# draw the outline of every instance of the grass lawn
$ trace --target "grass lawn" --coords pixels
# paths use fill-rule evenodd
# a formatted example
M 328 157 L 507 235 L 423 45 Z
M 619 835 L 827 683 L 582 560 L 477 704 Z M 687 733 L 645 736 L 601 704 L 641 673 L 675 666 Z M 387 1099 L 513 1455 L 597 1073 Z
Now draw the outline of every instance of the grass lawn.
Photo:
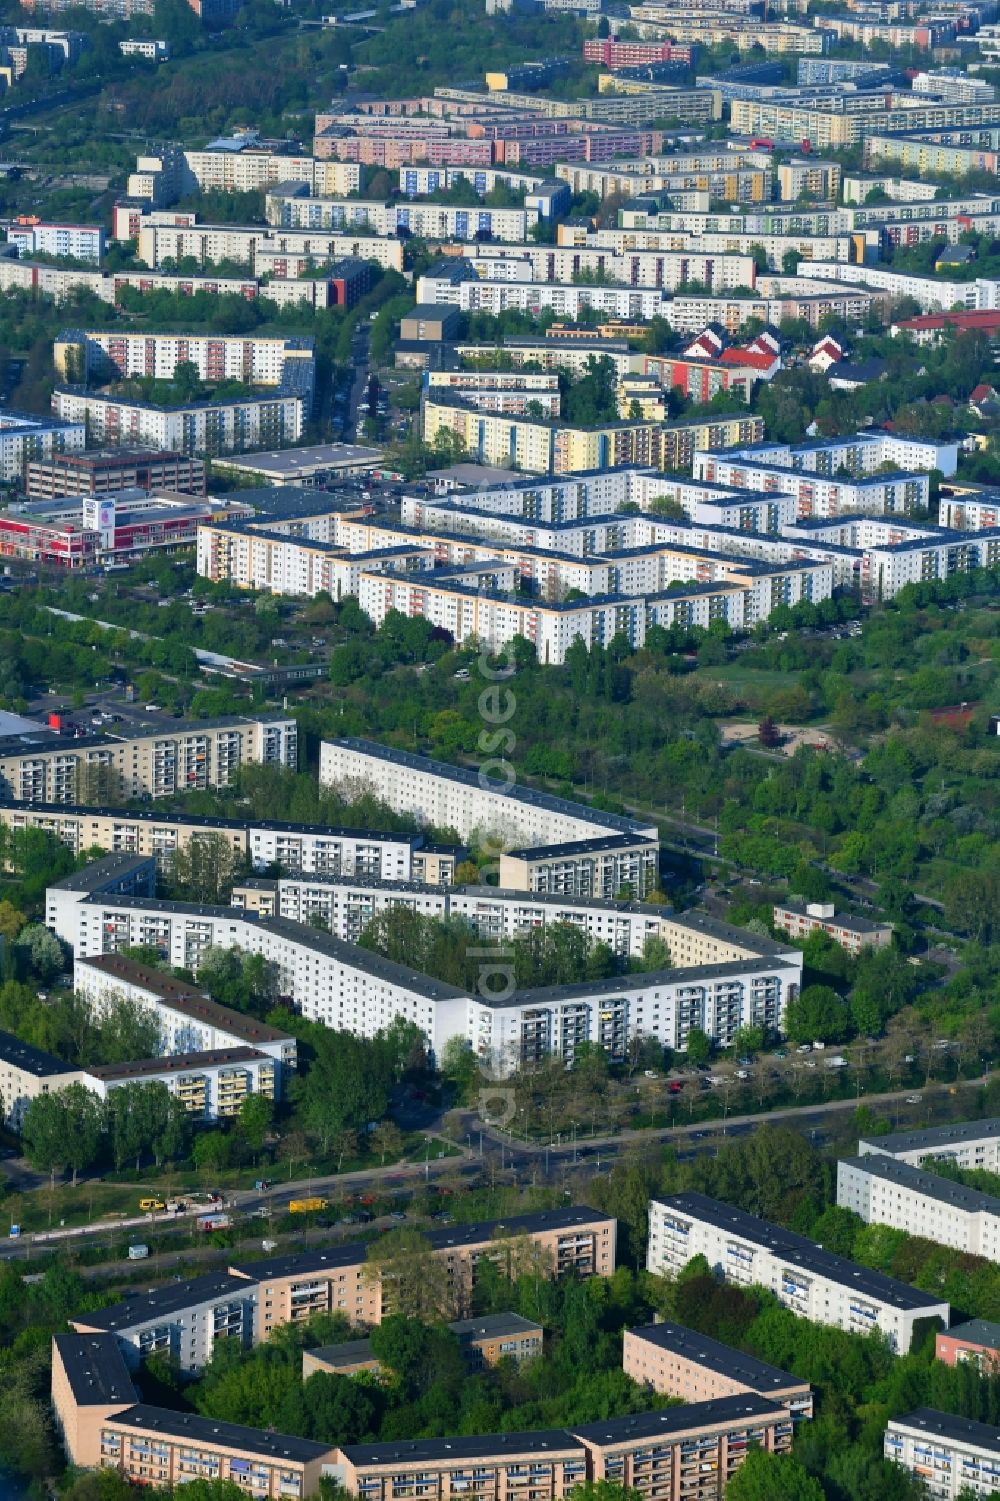
M 215 1188 L 224 1194 L 252 1190 L 257 1179 L 265 1177 L 277 1186 L 287 1181 L 329 1177 L 341 1172 L 368 1171 L 407 1162 L 423 1162 L 426 1149 L 424 1133 L 414 1133 L 406 1137 L 400 1155 L 386 1154 L 384 1165 L 378 1152 L 344 1160 L 340 1170 L 336 1159 L 319 1154 L 295 1164 L 264 1162 L 260 1165 L 200 1172 L 190 1165 L 162 1169 L 145 1168 L 125 1181 L 90 1181 L 73 1188 L 68 1181 L 22 1193 L 9 1194 L 3 1199 L 2 1212 L 8 1224 L 20 1224 L 24 1232 L 82 1225 L 119 1217 L 139 1217 L 139 1200 L 145 1197 L 171 1198 Z M 430 1159 L 461 1155 L 460 1148 L 435 1137 L 430 1145 Z

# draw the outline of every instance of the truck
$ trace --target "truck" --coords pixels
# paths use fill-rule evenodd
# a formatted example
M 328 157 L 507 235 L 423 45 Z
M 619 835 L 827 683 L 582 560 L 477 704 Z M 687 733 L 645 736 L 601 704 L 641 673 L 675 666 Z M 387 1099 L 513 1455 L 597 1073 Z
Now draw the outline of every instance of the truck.
M 328 1207 L 328 1200 L 318 1196 L 304 1198 L 290 1201 L 288 1208 L 290 1213 L 305 1213 L 319 1211 Z
M 135 1260 L 144 1259 L 149 1256 L 149 1249 L 147 1245 L 143 1243 L 134 1243 L 129 1245 L 128 1250 L 128 1259 Z
M 166 1206 L 165 1202 L 157 1198 L 149 1197 L 140 1198 L 139 1205 L 140 1212 L 157 1212 L 165 1210 Z
M 233 1227 L 233 1222 L 232 1216 L 224 1212 L 210 1212 L 197 1216 L 195 1223 L 196 1229 L 201 1232 L 208 1233 Z

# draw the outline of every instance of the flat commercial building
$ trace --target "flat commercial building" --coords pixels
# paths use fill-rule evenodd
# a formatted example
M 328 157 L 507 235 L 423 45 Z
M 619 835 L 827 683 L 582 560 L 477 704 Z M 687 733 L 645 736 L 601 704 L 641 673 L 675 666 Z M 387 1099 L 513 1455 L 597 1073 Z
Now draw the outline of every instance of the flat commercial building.
M 919 1478 L 935 1501 L 953 1501 L 968 1495 L 986 1497 L 1000 1489 L 1000 1429 L 928 1408 L 919 1408 L 903 1416 L 889 1420 L 884 1439 L 884 1455 L 886 1459 L 906 1469 Z
M 205 465 L 202 460 L 178 453 L 141 449 L 131 449 L 54 455 L 47 459 L 31 460 L 25 465 L 24 486 L 29 499 L 46 500 L 60 497 L 105 494 L 135 487 L 150 491 L 157 490 L 203 496 L 206 491 Z
M 228 509 L 225 503 L 185 494 L 163 493 L 151 494 L 144 489 L 134 488 L 121 491 L 16 503 L 0 513 L 0 556 L 17 557 L 71 569 L 83 569 L 101 563 L 133 562 L 152 552 L 170 552 L 195 542 L 199 524 Z
M 980 1168 L 995 1173 L 1000 1171 L 1000 1119 L 989 1118 L 981 1120 L 956 1123 L 914 1131 L 907 1131 L 858 1139 L 858 1154 L 879 1153 L 913 1165 L 920 1165 L 926 1157 L 948 1160 L 961 1168 Z
M 839 1160 L 837 1175 L 837 1204 L 857 1214 L 865 1223 L 879 1223 L 994 1262 L 1000 1259 L 1000 1199 L 883 1154 L 872 1153 Z
M 26 1111 L 34 1099 L 63 1089 L 76 1082 L 87 1082 L 82 1072 L 56 1057 L 23 1042 L 12 1034 L 0 1031 L 0 1119 L 5 1126 L 16 1132 L 20 1131 Z
M 0 740 L 0 795 L 15 802 L 64 804 L 85 803 L 104 792 L 114 791 L 130 798 L 171 796 L 183 791 L 231 786 L 241 765 L 258 764 L 296 769 L 297 763 L 297 729 L 295 720 L 278 714 L 255 717 L 238 717 L 174 724 L 128 736 L 106 734 L 67 739 L 51 731 Z
M 795 1421 L 813 1415 L 812 1391 L 808 1383 L 753 1356 L 667 1320 L 661 1323 L 623 1331 L 623 1368 L 627 1376 L 661 1394 L 687 1402 L 699 1402 L 752 1393 L 786 1407 Z
M 804 1318 L 855 1333 L 881 1332 L 898 1353 L 909 1352 L 916 1326 L 927 1320 L 939 1320 L 945 1328 L 950 1320 L 949 1304 L 826 1250 L 806 1238 L 701 1194 L 689 1192 L 650 1202 L 650 1232 L 646 1268 L 653 1273 L 674 1275 L 694 1257 L 702 1254 L 716 1274 L 739 1285 L 768 1287 L 785 1307 Z

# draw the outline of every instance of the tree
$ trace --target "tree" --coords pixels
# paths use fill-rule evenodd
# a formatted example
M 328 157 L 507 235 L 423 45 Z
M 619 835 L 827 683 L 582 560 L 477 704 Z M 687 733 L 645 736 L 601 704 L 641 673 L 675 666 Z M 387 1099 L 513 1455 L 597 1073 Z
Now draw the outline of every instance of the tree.
M 111 1001 L 104 1011 L 100 1021 L 99 1037 L 90 1045 L 99 1056 L 93 1060 L 106 1064 L 123 1063 L 159 1056 L 163 1041 L 158 1021 L 154 1013 L 137 1002 L 120 995 Z
M 375 1129 L 370 1138 L 373 1150 L 379 1153 L 381 1163 L 383 1166 L 388 1155 L 398 1156 L 402 1149 L 404 1139 L 402 1133 L 394 1123 L 387 1121 L 383 1121 Z
M 26 916 L 7 899 L 2 899 L 0 903 L 0 937 L 9 942 L 14 942 L 27 922 Z
M 337 1169 L 338 1173 L 342 1171 L 343 1162 L 345 1157 L 352 1157 L 357 1154 L 359 1145 L 357 1133 L 345 1128 L 335 1134 L 331 1142 L 331 1149 L 337 1161 Z
M 436 1256 L 428 1239 L 416 1229 L 401 1227 L 387 1233 L 369 1246 L 363 1274 L 366 1280 L 379 1285 L 383 1312 L 397 1313 L 429 1322 L 454 1318 L 455 1297 L 444 1260 Z
M 689 1061 L 695 1064 L 707 1063 L 711 1057 L 712 1049 L 712 1042 L 702 1028 L 692 1026 L 687 1033 L 686 1054 Z
M 21 1133 L 26 1156 L 33 1167 L 50 1174 L 50 1185 L 54 1186 L 56 1173 L 65 1168 L 69 1161 L 71 1146 L 69 1138 L 69 1117 L 57 1093 L 38 1095 L 29 1104 L 22 1120 Z
M 64 1112 L 68 1148 L 66 1162 L 72 1170 L 72 1185 L 76 1186 L 78 1173 L 92 1165 L 98 1157 L 104 1125 L 104 1116 L 101 1103 L 95 1094 L 77 1081 L 55 1095 Z
M 226 898 L 243 863 L 242 858 L 223 834 L 212 832 L 200 832 L 190 838 L 186 846 L 178 847 L 169 858 L 168 871 L 171 884 L 182 889 L 187 900 L 215 903 Z
M 17 947 L 25 956 L 31 971 L 42 983 L 49 984 L 62 972 L 65 963 L 64 948 L 57 936 L 46 927 L 39 925 L 33 925 L 23 929 L 18 938 Z
M 834 1042 L 844 1041 L 850 1032 L 850 1017 L 845 1003 L 831 986 L 813 985 L 804 988 L 799 997 L 791 1001 L 786 1008 L 785 1032 L 793 1042 L 802 1043 L 811 1041 Z
M 245 1095 L 241 1102 L 238 1121 L 238 1131 L 253 1155 L 255 1160 L 263 1146 L 272 1121 L 273 1113 L 272 1102 L 259 1092 Z
M 761 1449 L 751 1450 L 726 1487 L 726 1501 L 824 1501 L 825 1492 L 820 1484 L 793 1455 L 770 1453 Z

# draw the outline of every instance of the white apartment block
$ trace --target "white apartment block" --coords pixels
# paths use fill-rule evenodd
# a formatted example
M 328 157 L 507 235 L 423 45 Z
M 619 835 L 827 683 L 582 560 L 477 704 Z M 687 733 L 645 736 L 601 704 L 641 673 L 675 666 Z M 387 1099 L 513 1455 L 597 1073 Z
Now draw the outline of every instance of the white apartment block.
M 625 637 L 633 649 L 642 648 L 649 625 L 709 627 L 714 620 L 723 619 L 733 630 L 748 629 L 768 617 L 779 604 L 793 605 L 806 598 L 814 603 L 831 596 L 835 581 L 835 565 L 822 559 L 773 564 L 745 560 L 742 573 L 713 583 L 695 583 L 677 590 L 632 594 L 613 593 L 579 601 L 556 603 L 512 598 L 509 585 L 498 574 L 491 588 L 476 587 L 474 580 L 443 568 L 430 573 L 361 572 L 358 597 L 361 608 L 378 624 L 393 610 L 411 617 L 420 616 L 447 631 L 458 644 L 475 639 L 495 655 L 506 650 L 518 636 L 532 644 L 542 665 L 561 665 L 574 642 L 581 639 L 588 649 L 609 644 L 616 636 Z
M 880 1223 L 960 1251 L 996 1262 L 1000 1257 L 1000 1200 L 883 1154 L 870 1154 L 839 1160 L 837 1178 L 837 1204 L 855 1213 L 866 1223 Z
M 296 1043 L 294 1037 L 252 1017 L 221 1005 L 187 982 L 176 980 L 166 972 L 122 956 L 112 950 L 74 959 L 74 986 L 97 1018 L 102 1018 L 115 1003 L 126 999 L 153 1017 L 160 1031 L 159 1057 L 163 1058 L 250 1048 L 284 1071 L 296 1068 Z M 49 925 L 60 933 L 77 933 L 72 924 L 73 908 L 82 904 L 61 900 L 58 886 L 48 889 Z
M 988 1497 L 1000 1490 L 1000 1430 L 978 1422 L 927 1408 L 921 1408 L 888 1422 L 884 1442 L 884 1457 L 919 1477 L 932 1501 L 958 1501 L 959 1497 Z
M 83 421 L 46 419 L 32 414 L 23 414 L 9 410 L 0 410 L 0 480 L 6 483 L 19 482 L 23 477 L 26 462 L 69 452 L 82 452 L 86 445 L 86 428 Z
M 905 1163 L 918 1166 L 927 1159 L 941 1159 L 949 1161 L 961 1168 L 981 1168 L 994 1173 L 1000 1172 L 1000 1119 L 991 1118 L 981 1120 L 957 1123 L 920 1130 L 858 1139 L 858 1154 L 883 1154 Z
M 579 1044 L 593 1041 L 621 1059 L 635 1036 L 651 1036 L 672 1049 L 683 1049 L 692 1026 L 729 1045 L 742 1025 L 759 1025 L 780 1032 L 787 1004 L 800 990 L 802 961 L 800 953 L 700 916 L 676 917 L 659 909 L 551 898 L 547 900 L 483 887 L 458 891 L 454 906 L 426 887 L 417 904 L 412 887 L 397 887 L 399 899 L 435 914 L 463 915 L 484 937 L 524 931 L 544 921 L 568 920 L 621 951 L 633 952 L 655 933 L 670 944 L 671 967 L 658 972 L 496 995 L 492 978 L 483 994 L 464 993 L 298 920 L 312 912 L 328 912 L 353 935 L 365 914 L 349 903 L 366 892 L 339 890 L 339 913 L 315 882 L 289 884 L 284 905 L 300 917 L 266 916 L 267 901 L 282 906 L 281 892 L 253 882 L 237 888 L 235 907 L 169 902 L 119 889 L 134 866 L 154 868 L 153 862 L 131 861 L 123 872 L 116 856 L 48 889 L 46 922 L 74 951 L 78 986 L 98 1011 L 122 995 L 153 1011 L 160 1025 L 165 1053 L 199 1053 L 240 1045 L 271 1057 L 277 1068 L 294 1067 L 294 1041 L 250 1018 L 235 1017 L 192 988 L 122 957 L 122 949 L 149 945 L 168 964 L 196 971 L 209 948 L 237 948 L 274 962 L 279 994 L 293 996 L 302 1015 L 336 1029 L 371 1037 L 401 1015 L 419 1027 L 435 1056 L 456 1036 L 501 1074 L 553 1054 L 571 1063 Z
M 278 1066 L 272 1058 L 247 1045 L 165 1058 L 160 1057 L 110 1065 L 90 1065 L 83 1076 L 84 1085 L 102 1101 L 107 1101 L 115 1089 L 134 1083 L 142 1086 L 160 1084 L 198 1121 L 213 1121 L 238 1117 L 243 1100 L 256 1093 L 271 1101 L 280 1097 Z
M 704 243 L 705 236 L 690 245 L 686 236 L 677 236 L 678 245 L 617 253 L 609 248 L 551 248 L 522 253 L 523 246 L 506 247 L 511 255 L 482 253 L 482 246 L 469 247 L 468 259 L 481 282 L 572 284 L 575 278 L 588 272 L 626 286 L 669 290 L 694 281 L 716 292 L 755 286 L 757 266 L 748 248 L 754 239 L 746 235 L 746 247 L 720 235 L 718 245 Z M 462 287 L 478 285 L 470 275 L 458 280 L 447 268 L 431 268 L 417 280 L 417 301 L 462 305 L 455 296 Z
M 929 478 L 925 475 L 899 470 L 890 474 L 872 474 L 851 479 L 833 477 L 834 473 L 792 470 L 788 465 L 774 463 L 764 445 L 759 460 L 750 453 L 738 455 L 701 451 L 694 455 L 693 473 L 695 478 L 720 485 L 762 493 L 776 492 L 794 496 L 796 519 L 833 517 L 860 513 L 883 514 L 905 514 L 929 504 Z
M 85 1314 L 70 1321 L 77 1333 L 114 1334 L 129 1366 L 135 1370 L 143 1359 L 156 1354 L 168 1358 L 184 1372 L 193 1373 L 203 1368 L 211 1360 L 216 1340 L 232 1341 L 249 1350 L 257 1340 L 259 1285 L 250 1279 L 231 1274 L 213 1272 L 151 1291 L 128 1293 L 120 1302 L 107 1309 Z
M 493 832 L 509 846 L 565 843 L 618 834 L 657 841 L 657 827 L 489 777 L 489 770 L 505 770 L 501 763 L 485 764 L 479 774 L 444 762 L 404 752 L 363 739 L 347 738 L 321 742 L 319 776 L 321 785 L 370 789 L 396 812 L 408 812 L 422 824 L 456 829 L 464 841 L 477 832 Z
M 893 298 L 906 296 L 918 301 L 922 312 L 951 311 L 957 305 L 968 310 L 995 310 L 1000 304 L 1000 281 L 979 278 L 972 281 L 954 281 L 865 264 L 846 264 L 838 262 L 811 261 L 798 267 L 798 274 L 809 278 L 856 284 L 889 293 Z
M 235 380 L 249 385 L 292 386 L 297 390 L 313 389 L 315 357 L 312 337 L 253 335 L 242 336 L 211 335 L 198 332 L 172 333 L 74 330 L 62 332 L 53 345 L 53 358 L 58 376 L 83 382 L 90 375 L 128 379 L 141 376 L 170 381 L 178 364 L 193 364 L 201 380 L 214 383 L 224 380 Z M 76 375 L 71 377 L 71 367 L 76 364 Z
M 669 943 L 671 933 L 684 932 L 685 919 L 671 915 L 670 909 L 651 905 L 551 892 L 531 892 L 487 886 L 433 886 L 428 884 L 366 881 L 346 877 L 294 876 L 273 880 L 253 878 L 238 884 L 233 893 L 233 904 L 265 916 L 278 915 L 303 924 L 321 919 L 332 936 L 355 943 L 366 923 L 388 909 L 403 908 L 431 918 L 460 918 L 486 939 L 501 941 L 558 923 L 576 927 L 592 941 L 607 944 L 614 952 L 640 958 L 647 940 L 658 937 Z M 752 936 L 734 928 L 731 933 L 742 957 L 772 951 L 766 939 L 758 949 Z
M 256 395 L 252 397 L 193 403 L 185 407 L 163 408 L 139 401 L 57 387 L 52 396 L 53 408 L 61 420 L 84 427 L 94 444 L 139 446 L 211 456 L 286 447 L 300 441 L 306 416 L 303 398 L 297 395 Z
M 992 568 L 1000 561 L 1000 527 L 972 534 L 961 533 L 902 542 L 894 546 L 875 546 L 866 550 L 863 564 L 862 583 L 863 595 L 872 600 L 891 598 L 907 585 L 945 579 L 970 570 Z
M 211 225 L 199 222 L 195 214 L 130 213 L 125 207 L 116 211 L 116 238 L 136 238 L 138 259 L 151 268 L 190 257 L 202 264 L 230 260 L 249 266 L 258 276 L 295 277 L 324 261 L 355 257 L 376 262 L 383 269 L 403 270 L 403 241 L 358 233 L 277 230 L 264 226 Z M 135 222 L 135 236 L 127 233 Z
M 484 311 L 495 315 L 508 309 L 536 313 L 550 309 L 562 318 L 577 319 L 585 307 L 615 317 L 646 320 L 663 313 L 666 304 L 663 293 L 655 287 L 637 288 L 610 286 L 562 284 L 536 281 L 514 282 L 477 279 L 448 284 L 447 303 L 465 312 Z M 422 278 L 417 300 L 421 305 L 429 302 L 430 284 Z
M 39 252 L 54 256 L 65 256 L 100 264 L 104 250 L 105 237 L 103 227 L 70 223 L 40 222 L 27 219 L 12 222 L 7 229 L 7 241 L 16 248 L 19 256 L 26 259 Z
M 701 254 L 725 258 L 751 258 L 752 248 L 758 245 L 765 251 L 769 267 L 781 271 L 783 255 L 793 249 L 806 260 L 850 261 L 852 244 L 849 234 L 817 233 L 790 217 L 772 220 L 770 215 L 750 214 L 748 224 L 739 216 L 692 215 L 686 224 L 687 216 L 675 216 L 681 227 L 639 230 L 615 228 L 573 234 L 572 242 L 579 251 L 600 254 L 610 262 L 611 275 L 634 270 L 639 275 L 647 257 L 657 258 L 665 252 Z M 726 281 L 725 286 L 755 286 L 755 263 L 747 281 Z M 703 279 L 693 275 L 683 279 L 694 281 Z M 716 228 L 717 218 L 728 220 Z
M 846 468 L 853 477 L 874 475 L 884 464 L 901 471 L 927 471 L 937 468 L 947 477 L 954 474 L 957 466 L 957 442 L 941 442 L 874 430 L 843 437 L 816 440 L 796 445 L 764 443 L 733 450 L 727 457 L 734 462 L 761 463 L 783 469 L 828 476 L 834 476 L 839 468 Z
M 283 229 L 341 231 L 353 227 L 378 236 L 408 235 L 431 240 L 475 240 L 478 234 L 487 235 L 498 241 L 519 243 L 525 241 L 529 219 L 526 210 L 479 207 L 470 209 L 431 203 L 394 203 L 292 194 L 277 191 L 267 194 L 266 215 L 269 224 Z M 316 166 L 338 165 L 324 161 Z
M 51 833 L 77 855 L 94 848 L 110 853 L 155 858 L 161 865 L 168 862 L 177 849 L 186 849 L 200 838 L 219 839 L 257 872 L 278 865 L 285 871 L 354 876 L 365 879 L 451 881 L 461 850 L 435 846 L 425 850 L 421 835 L 354 830 L 284 822 L 260 823 L 140 809 L 127 810 L 37 802 L 31 804 L 0 802 L 0 824 L 13 832 L 34 828 Z
M 1000 493 L 988 490 L 980 494 L 960 491 L 950 496 L 942 495 L 939 501 L 939 521 L 941 526 L 956 531 L 969 531 L 990 530 L 1000 527 Z
M 646 1269 L 654 1274 L 675 1276 L 694 1256 L 703 1255 L 715 1274 L 740 1286 L 761 1286 L 770 1290 L 782 1305 L 812 1322 L 832 1325 L 853 1333 L 882 1332 L 897 1353 L 908 1353 L 916 1325 L 927 1319 L 938 1319 L 946 1329 L 950 1318 L 949 1304 L 826 1250 L 806 1238 L 699 1193 L 689 1192 L 650 1202 L 650 1227 Z

